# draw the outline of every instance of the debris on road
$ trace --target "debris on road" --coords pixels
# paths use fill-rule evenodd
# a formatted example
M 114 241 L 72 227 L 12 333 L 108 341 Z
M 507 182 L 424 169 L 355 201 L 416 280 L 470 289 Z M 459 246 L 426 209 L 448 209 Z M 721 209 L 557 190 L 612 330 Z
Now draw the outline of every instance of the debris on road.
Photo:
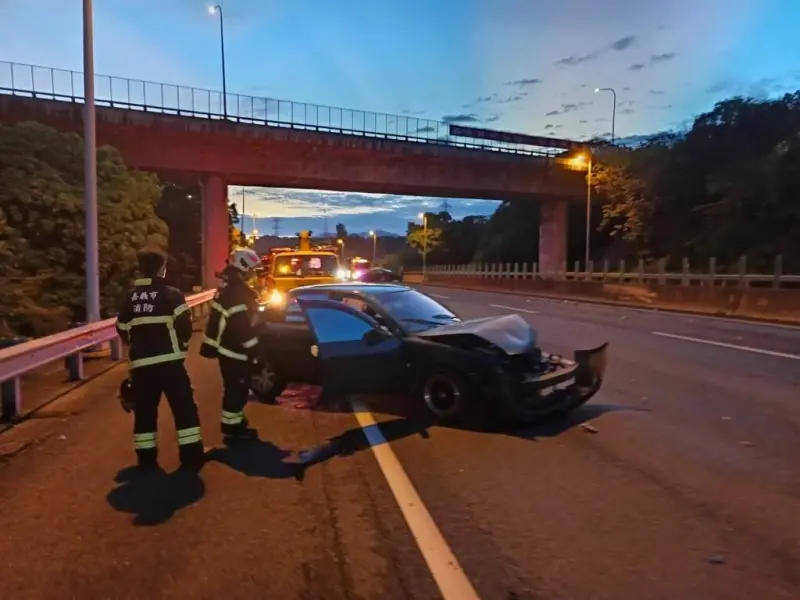
M 732 417 L 728 416 L 724 416 L 720 418 L 725 421 L 729 421 L 732 420 Z
M 593 434 L 598 433 L 598 429 L 592 425 L 588 423 L 582 423 L 580 426 L 582 429 L 588 432 Z
M 707 562 L 711 564 L 719 565 L 726 564 L 726 562 L 725 558 L 721 555 L 712 555 L 707 558 Z
M 753 443 L 749 441 L 743 441 L 739 443 L 744 447 L 752 447 L 753 445 Z

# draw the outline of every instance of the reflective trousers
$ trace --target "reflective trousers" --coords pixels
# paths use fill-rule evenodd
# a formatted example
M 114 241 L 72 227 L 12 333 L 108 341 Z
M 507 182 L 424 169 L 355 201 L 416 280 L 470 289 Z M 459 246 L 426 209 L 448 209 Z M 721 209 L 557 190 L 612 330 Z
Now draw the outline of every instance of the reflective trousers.
M 244 408 L 249 397 L 251 368 L 248 362 L 220 356 L 219 362 L 223 385 L 222 418 L 222 432 L 234 431 L 247 426 L 247 422 L 244 416 Z
M 162 394 L 166 396 L 175 422 L 180 458 L 182 463 L 201 461 L 204 453 L 201 436 L 198 412 L 194 399 L 191 383 L 183 361 L 173 361 L 139 368 L 131 370 L 132 394 L 135 402 L 134 415 L 134 445 L 140 464 L 155 464 L 158 455 L 157 434 L 158 408 Z

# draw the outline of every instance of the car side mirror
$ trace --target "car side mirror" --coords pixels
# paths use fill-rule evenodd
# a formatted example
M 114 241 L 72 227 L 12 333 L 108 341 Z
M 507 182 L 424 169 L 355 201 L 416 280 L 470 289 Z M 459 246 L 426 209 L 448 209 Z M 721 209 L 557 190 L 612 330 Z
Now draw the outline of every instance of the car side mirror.
M 385 330 L 379 329 L 371 329 L 363 334 L 362 340 L 368 345 L 375 345 L 386 339 L 392 335 Z

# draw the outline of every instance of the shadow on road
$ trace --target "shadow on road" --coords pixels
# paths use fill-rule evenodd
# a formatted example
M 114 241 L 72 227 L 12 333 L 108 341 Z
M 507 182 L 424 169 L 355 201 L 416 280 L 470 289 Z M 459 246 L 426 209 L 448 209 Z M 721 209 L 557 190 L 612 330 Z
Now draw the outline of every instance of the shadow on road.
M 153 526 L 165 523 L 178 511 L 199 501 L 205 494 L 205 485 L 197 473 L 181 469 L 171 473 L 167 473 L 161 469 L 141 473 L 135 468 L 128 467 L 118 473 L 114 480 L 120 485 L 111 491 L 106 498 L 109 505 L 116 510 L 134 515 L 133 524 L 137 526 Z
M 348 456 L 370 448 L 365 432 L 360 426 L 356 426 L 335 437 L 329 439 L 322 444 L 298 453 L 297 457 L 299 461 L 296 468 L 296 478 L 302 482 L 306 469 L 338 456 Z M 427 440 L 429 436 L 427 429 L 431 426 L 428 422 L 417 419 L 398 418 L 390 421 L 386 421 L 371 427 L 379 427 L 382 436 L 389 442 L 418 434 Z
M 243 440 L 210 450 L 206 455 L 207 460 L 221 463 L 249 477 L 258 477 L 276 479 L 296 477 L 297 464 L 283 461 L 292 454 L 276 446 L 271 442 L 255 438 L 251 440 Z
M 507 433 L 512 436 L 532 440 L 539 438 L 555 437 L 562 434 L 591 420 L 596 419 L 607 413 L 618 412 L 649 412 L 649 409 L 619 405 L 603 404 L 591 404 L 586 404 L 563 416 L 546 418 L 533 424 Z

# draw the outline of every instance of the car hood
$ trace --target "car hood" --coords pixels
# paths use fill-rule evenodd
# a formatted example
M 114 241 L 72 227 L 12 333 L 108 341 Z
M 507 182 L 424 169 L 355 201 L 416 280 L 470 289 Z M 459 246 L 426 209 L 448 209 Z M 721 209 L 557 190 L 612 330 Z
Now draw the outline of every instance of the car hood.
M 491 343 L 510 355 L 524 354 L 534 349 L 537 345 L 536 332 L 526 320 L 516 314 L 511 314 L 502 316 L 473 319 L 444 325 L 415 334 L 420 337 L 427 338 L 472 335 Z

